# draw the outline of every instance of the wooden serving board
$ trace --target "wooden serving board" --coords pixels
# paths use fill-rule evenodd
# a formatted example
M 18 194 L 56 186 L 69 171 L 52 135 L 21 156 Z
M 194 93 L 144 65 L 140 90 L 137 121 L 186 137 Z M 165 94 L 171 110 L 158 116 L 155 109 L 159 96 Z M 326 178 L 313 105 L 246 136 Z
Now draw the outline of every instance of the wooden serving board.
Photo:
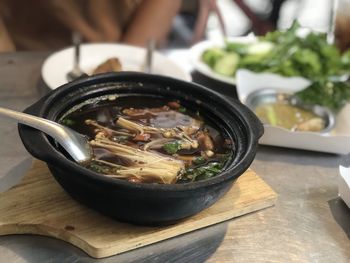
M 0 194 L 0 235 L 17 234 L 36 234 L 54 237 L 68 242 L 80 248 L 92 257 L 101 258 L 117 254 L 157 242 L 236 217 L 274 205 L 277 195 L 264 181 L 250 169 L 240 177 L 227 194 L 211 207 L 194 216 L 182 221 L 175 225 L 163 227 L 143 227 L 115 221 L 81 205 L 68 196 L 55 180 L 44 163 L 35 160 L 33 166 L 19 184 L 6 192 Z

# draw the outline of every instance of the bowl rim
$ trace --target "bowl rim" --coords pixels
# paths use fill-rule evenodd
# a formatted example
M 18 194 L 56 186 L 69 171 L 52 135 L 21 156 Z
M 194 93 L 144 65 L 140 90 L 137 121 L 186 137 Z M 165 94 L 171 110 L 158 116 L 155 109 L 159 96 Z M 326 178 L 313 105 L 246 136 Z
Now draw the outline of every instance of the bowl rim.
M 93 82 L 109 83 L 115 81 L 128 81 L 132 79 L 138 79 L 134 82 L 151 82 L 155 78 L 164 82 L 173 82 L 168 86 L 185 85 L 195 90 L 199 90 L 206 93 L 209 97 L 219 100 L 221 104 L 234 110 L 244 120 L 246 128 L 247 144 L 245 151 L 235 165 L 230 164 L 226 169 L 214 177 L 204 180 L 178 184 L 138 184 L 126 181 L 108 177 L 92 171 L 69 159 L 65 156 L 49 142 L 48 137 L 43 132 L 37 131 L 49 147 L 51 152 L 44 161 L 53 166 L 73 171 L 81 176 L 87 177 L 92 180 L 102 182 L 114 186 L 124 187 L 126 190 L 137 189 L 141 189 L 144 191 L 151 191 L 155 190 L 160 191 L 180 192 L 193 190 L 223 183 L 227 181 L 234 180 L 244 173 L 248 169 L 256 154 L 258 140 L 262 135 L 263 131 L 263 127 L 261 123 L 253 113 L 244 105 L 237 100 L 229 100 L 220 94 L 210 89 L 192 82 L 187 82 L 169 77 L 135 72 L 121 72 L 117 73 L 108 73 L 100 74 L 73 81 L 62 86 L 52 91 L 36 103 L 24 110 L 30 113 L 31 107 L 40 106 L 36 113 L 38 116 L 45 117 L 45 113 L 50 107 L 53 102 L 57 100 L 56 96 L 67 96 L 73 88 L 78 88 L 81 86 L 91 86 Z M 26 147 L 25 141 L 22 137 L 21 131 L 25 126 L 19 125 L 20 136 Z M 31 149 L 26 149 L 30 152 Z

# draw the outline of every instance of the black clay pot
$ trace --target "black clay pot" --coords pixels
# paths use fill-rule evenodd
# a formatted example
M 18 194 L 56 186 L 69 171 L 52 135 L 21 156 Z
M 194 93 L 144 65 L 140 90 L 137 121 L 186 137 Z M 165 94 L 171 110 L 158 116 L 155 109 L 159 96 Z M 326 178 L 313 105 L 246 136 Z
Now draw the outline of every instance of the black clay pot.
M 177 99 L 193 107 L 197 108 L 219 127 L 227 132 L 235 143 L 235 154 L 222 173 L 210 179 L 197 182 L 171 185 L 153 184 L 138 184 L 106 177 L 89 170 L 74 162 L 63 152 L 58 148 L 54 141 L 43 133 L 37 130 L 24 125 L 19 125 L 20 136 L 27 150 L 35 157 L 46 162 L 53 175 L 63 188 L 76 200 L 104 214 L 120 220 L 140 224 L 169 224 L 197 213 L 213 204 L 227 191 L 235 180 L 249 167 L 255 156 L 258 140 L 263 133 L 263 126 L 253 113 L 246 107 L 237 101 L 229 101 L 219 94 L 204 87 L 194 84 L 166 77 L 128 72 L 103 74 L 74 81 L 53 91 L 33 105 L 26 109 L 24 112 L 51 120 L 56 121 L 65 113 L 74 106 L 86 100 L 108 94 L 131 94 L 141 96 L 160 96 L 166 98 Z

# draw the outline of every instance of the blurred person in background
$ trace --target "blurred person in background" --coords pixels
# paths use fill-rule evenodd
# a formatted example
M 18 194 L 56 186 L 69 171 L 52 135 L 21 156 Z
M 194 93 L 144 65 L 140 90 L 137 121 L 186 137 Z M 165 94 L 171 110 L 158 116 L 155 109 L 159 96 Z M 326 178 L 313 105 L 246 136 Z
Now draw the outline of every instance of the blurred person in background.
M 335 43 L 342 52 L 346 51 L 346 50 L 350 49 L 350 0 L 338 0 L 335 7 L 335 14 L 334 12 L 335 20 L 334 31 Z
M 187 44 L 194 44 L 206 38 L 206 33 L 207 25 L 211 15 L 215 16 L 222 34 L 228 35 L 228 31 L 227 28 L 231 28 L 233 24 L 225 24 L 225 20 L 229 14 L 223 10 L 225 7 L 229 9 L 233 6 L 240 11 L 243 15 L 247 17 L 249 21 L 246 30 L 243 34 L 245 35 L 253 31 L 257 35 L 263 35 L 270 31 L 276 31 L 282 5 L 287 1 L 285 0 L 268 0 L 267 9 L 262 12 L 256 12 L 253 7 L 259 3 L 249 3 L 253 1 L 239 0 L 222 1 L 216 0 L 188 0 L 183 2 L 180 15 L 186 21 L 183 23 L 177 23 L 176 25 L 181 28 L 177 31 L 180 37 L 186 37 Z M 248 23 L 237 17 L 235 17 L 236 23 Z M 191 32 L 192 34 L 187 33 L 186 31 Z M 182 30 L 184 32 L 178 32 Z
M 171 27 L 173 18 L 175 17 L 181 5 L 181 0 L 76 0 L 39 0 L 33 1 L 11 0 L 0 0 L 0 52 L 4 52 L 26 50 L 52 50 L 62 48 L 71 44 L 71 35 L 73 31 L 78 31 L 87 42 L 123 42 L 134 45 L 144 46 L 151 37 L 159 43 L 164 43 L 167 35 Z

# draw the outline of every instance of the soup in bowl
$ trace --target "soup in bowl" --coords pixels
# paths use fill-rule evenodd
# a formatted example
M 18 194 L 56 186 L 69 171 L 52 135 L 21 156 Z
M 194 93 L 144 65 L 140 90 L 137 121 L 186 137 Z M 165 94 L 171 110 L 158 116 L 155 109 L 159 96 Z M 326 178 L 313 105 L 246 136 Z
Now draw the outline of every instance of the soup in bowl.
M 187 107 L 181 102 L 154 96 L 132 96 L 125 94 L 112 94 L 107 96 L 98 97 L 88 104 L 82 103 L 76 106 L 61 118 L 60 123 L 67 126 L 80 133 L 86 135 L 93 150 L 93 156 L 92 160 L 83 164 L 88 169 L 112 178 L 121 179 L 136 183 L 157 183 L 164 184 L 185 183 L 208 179 L 220 173 L 234 153 L 234 142 L 226 132 L 217 127 L 197 110 Z
M 46 162 L 53 176 L 74 199 L 104 214 L 122 221 L 150 225 L 169 224 L 192 215 L 210 206 L 225 194 L 239 176 L 249 167 L 255 156 L 258 140 L 263 132 L 262 124 L 249 109 L 236 100 L 229 100 L 205 87 L 171 78 L 139 73 L 123 72 L 97 75 L 69 83 L 53 91 L 26 110 L 28 113 L 59 122 L 87 136 L 94 152 L 92 160 L 82 164 L 74 162 L 64 150 L 51 138 L 39 131 L 24 125 L 19 125 L 20 136 L 27 150 L 34 156 Z

